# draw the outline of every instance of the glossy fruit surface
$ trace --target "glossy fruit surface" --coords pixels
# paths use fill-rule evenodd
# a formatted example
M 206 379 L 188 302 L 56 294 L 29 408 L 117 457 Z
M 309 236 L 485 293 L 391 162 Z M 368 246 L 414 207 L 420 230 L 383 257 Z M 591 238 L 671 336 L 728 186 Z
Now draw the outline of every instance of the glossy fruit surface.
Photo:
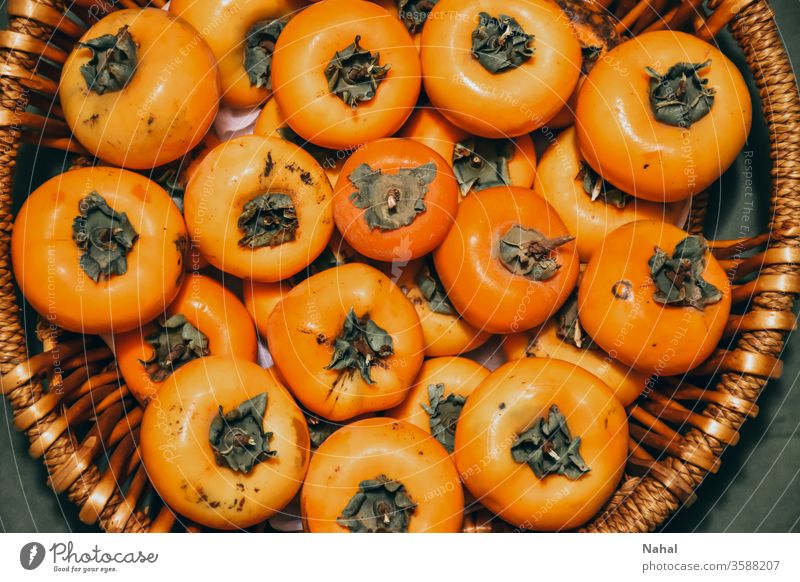
M 182 284 L 189 237 L 180 212 L 164 190 L 154 182 L 136 173 L 115 168 L 98 166 L 69 171 L 50 179 L 30 194 L 17 215 L 11 242 L 12 259 L 16 280 L 27 300 L 47 321 L 71 331 L 95 334 L 128 331 L 145 325 L 162 313 L 177 294 Z
M 307 4 L 302 0 L 271 0 L 267 2 L 252 2 L 248 0 L 170 0 L 169 12 L 183 19 L 201 33 L 217 60 L 221 79 L 223 101 L 232 107 L 245 108 L 257 106 L 269 97 L 271 89 L 271 51 L 286 21 Z
M 141 454 L 150 480 L 161 497 L 173 510 L 195 522 L 216 529 L 236 529 L 256 525 L 279 512 L 297 495 L 306 473 L 310 454 L 308 430 L 302 413 L 289 394 L 268 372 L 252 362 L 221 356 L 196 360 L 181 368 L 166 381 L 156 397 L 146 408 L 141 427 Z M 253 444 L 246 446 L 237 441 L 237 434 L 252 438 Z
M 624 469 L 628 451 L 627 417 L 624 409 L 604 383 L 581 368 L 563 361 L 545 358 L 528 358 L 507 363 L 493 372 L 468 398 L 458 422 L 455 441 L 455 459 L 466 488 L 485 506 L 511 524 L 525 529 L 555 531 L 578 527 L 595 515 L 617 488 Z M 560 470 L 554 456 L 542 453 L 548 449 L 562 458 L 579 437 L 579 443 Z M 568 432 L 553 429 L 546 421 L 555 422 L 559 415 Z
M 380 271 L 362 264 L 348 264 L 321 272 L 303 281 L 284 297 L 271 314 L 267 326 L 267 337 L 274 361 L 295 397 L 309 410 L 329 420 L 344 420 L 364 413 L 392 408 L 403 400 L 422 363 L 424 351 L 424 340 L 415 309 L 398 287 Z
M 338 230 L 356 251 L 375 260 L 400 262 L 412 260 L 430 252 L 442 242 L 450 229 L 457 213 L 459 198 L 458 185 L 447 162 L 432 149 L 411 139 L 391 138 L 369 143 L 355 152 L 344 165 L 336 186 L 333 207 L 334 219 Z
M 371 418 L 352 423 L 331 435 L 314 454 L 301 495 L 301 508 L 306 531 L 336 533 L 368 531 L 421 532 L 456 532 L 460 530 L 464 506 L 464 497 L 455 466 L 442 446 L 421 429 L 408 423 L 390 418 Z M 354 498 L 366 485 L 374 492 L 363 502 L 359 503 Z
M 153 8 L 114 11 L 105 16 L 86 32 L 65 63 L 59 86 L 59 95 L 66 122 L 82 146 L 101 159 L 112 164 L 136 169 L 151 168 L 174 160 L 190 151 L 207 133 L 217 113 L 220 94 L 220 82 L 214 56 L 206 43 L 189 24 L 162 10 Z M 102 56 L 112 46 L 117 46 L 119 61 L 108 60 L 116 67 L 112 76 L 100 61 L 95 62 L 94 52 Z
M 729 167 L 743 147 L 751 126 L 752 107 L 746 83 L 735 65 L 718 49 L 692 35 L 675 31 L 658 31 L 639 35 L 612 50 L 592 69 L 579 95 L 576 117 L 577 138 L 582 154 L 591 167 L 611 183 L 639 198 L 660 202 L 670 202 L 684 199 L 707 188 Z M 654 107 L 651 95 L 655 86 L 661 86 L 657 93 L 664 93 Z M 680 92 L 679 105 L 669 106 L 669 94 Z M 680 84 L 683 75 L 686 90 L 682 90 L 669 84 Z M 657 80 L 666 75 L 675 78 L 667 83 Z M 661 120 L 655 116 L 655 110 L 664 112 Z
M 581 51 L 580 46 L 560 8 L 553 3 L 543 0 L 510 3 L 499 0 L 441 0 L 433 9 L 423 30 L 421 55 L 425 90 L 432 103 L 457 126 L 473 134 L 485 137 L 514 137 L 528 133 L 542 126 L 563 107 L 576 85 L 581 68 Z M 501 37 L 510 41 L 500 42 Z
M 256 362 L 257 352 L 257 341 L 253 322 L 243 304 L 232 292 L 210 277 L 194 273 L 186 277 L 179 293 L 166 310 L 157 320 L 140 329 L 115 336 L 113 346 L 118 366 L 128 388 L 140 402 L 146 403 L 153 398 L 166 378 L 175 370 L 192 360 L 210 355 L 231 356 Z
M 452 304 L 467 321 L 479 329 L 493 333 L 510 333 L 530 329 L 542 323 L 556 312 L 570 294 L 577 280 L 579 264 L 575 245 L 555 210 L 541 197 L 526 189 L 511 187 L 495 187 L 470 195 L 460 205 L 456 222 L 444 242 L 434 253 L 436 270 Z
M 356 2 L 345 0 L 328 0 L 308 7 L 289 22 L 279 38 L 273 57 L 273 89 L 278 104 L 291 128 L 304 139 L 327 148 L 339 149 L 357 146 L 395 133 L 411 113 L 419 95 L 421 71 L 417 49 L 402 23 L 383 8 L 370 2 Z
M 186 190 L 184 212 L 188 228 L 202 255 L 215 267 L 238 277 L 264 282 L 277 282 L 296 274 L 314 260 L 328 244 L 333 228 L 331 203 L 332 189 L 320 165 L 306 152 L 297 146 L 283 140 L 253 136 L 244 136 L 224 142 L 207 155 L 190 180 Z
M 386 413 L 391 417 L 408 422 L 428 432 L 449 452 L 453 452 L 455 433 L 459 416 L 466 400 L 477 387 L 490 373 L 488 369 L 473 360 L 461 357 L 441 357 L 426 360 L 421 369 L 407 397 L 402 404 Z
M 697 366 L 710 356 L 720 341 L 730 312 L 731 301 L 730 286 L 725 272 L 707 250 L 697 259 L 688 247 L 685 253 L 676 254 L 685 258 L 680 287 L 669 283 L 674 268 L 676 246 L 687 239 L 688 233 L 674 226 L 656 221 L 639 221 L 622 226 L 610 234 L 601 248 L 591 259 L 582 277 L 578 297 L 580 323 L 596 343 L 614 358 L 645 373 L 667 376 L 686 372 Z M 657 272 L 658 286 L 649 263 L 655 254 L 668 262 Z M 713 286 L 689 304 L 697 285 Z M 662 303 L 664 290 L 675 295 L 675 302 Z M 697 237 L 689 237 L 699 247 L 705 242 Z M 680 293 L 686 293 L 687 301 L 677 300 Z
M 477 348 L 489 340 L 490 334 L 480 330 L 463 319 L 451 304 L 435 272 L 429 259 L 422 259 L 411 263 L 401 268 L 394 264 L 386 271 L 394 278 L 400 270 L 397 284 L 414 306 L 420 321 L 425 341 L 425 355 L 429 357 L 446 356 L 454 356 Z
M 548 148 L 542 156 L 533 188 L 535 192 L 543 197 L 554 207 L 572 235 L 576 236 L 576 243 L 581 261 L 587 262 L 596 250 L 601 247 L 607 234 L 623 224 L 642 219 L 662 220 L 673 224 L 682 218 L 686 204 L 682 202 L 663 204 L 635 198 L 604 181 L 583 161 L 577 144 L 574 128 L 567 128 Z

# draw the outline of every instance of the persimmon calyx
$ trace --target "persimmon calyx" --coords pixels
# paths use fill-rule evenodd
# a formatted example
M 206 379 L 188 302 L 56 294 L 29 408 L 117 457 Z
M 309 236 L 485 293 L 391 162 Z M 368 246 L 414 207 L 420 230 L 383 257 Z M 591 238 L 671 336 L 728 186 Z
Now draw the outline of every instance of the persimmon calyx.
M 671 257 L 662 249 L 655 247 L 653 256 L 648 261 L 651 277 L 656 287 L 653 297 L 656 302 L 667 305 L 683 307 L 687 306 L 702 310 L 708 305 L 722 300 L 722 292 L 712 284 L 706 281 L 702 275 L 706 266 L 705 256 L 708 250 L 707 243 L 703 237 L 691 235 L 685 238 L 677 244 Z
M 439 1 L 437 0 L 397 0 L 398 12 L 399 17 L 411 34 L 416 34 L 421 31 L 431 11 Z
M 356 35 L 354 42 L 342 50 L 336 52 L 324 71 L 328 84 L 330 92 L 336 95 L 354 110 L 358 107 L 359 102 L 368 101 L 375 97 L 379 85 L 386 76 L 391 68 L 390 64 L 380 65 L 380 54 L 371 52 L 362 48 L 359 44 L 361 37 Z
M 382 474 L 375 479 L 362 481 L 359 485 L 359 490 L 350 500 L 337 519 L 337 523 L 353 533 L 402 533 L 408 531 L 410 519 L 417 507 L 407 492 L 403 484 L 398 481 L 393 480 Z
M 312 413 L 304 411 L 309 432 L 311 446 L 315 449 L 322 445 L 322 443 L 342 426 L 326 419 L 316 416 Z
M 319 256 L 304 269 L 293 276 L 289 278 L 289 284 L 293 287 L 304 281 L 311 276 L 331 268 L 343 265 L 349 262 L 344 256 L 337 255 L 330 247 L 326 247 Z
M 350 156 L 350 152 L 343 150 L 335 150 L 319 146 L 301 137 L 289 125 L 284 125 L 276 130 L 280 138 L 296 145 L 310 154 L 320 165 L 324 169 L 329 170 L 336 166 L 337 161 L 343 160 Z
M 426 301 L 433 312 L 445 315 L 458 315 L 450 302 L 445 291 L 432 266 L 425 264 L 418 272 L 415 279 L 421 294 Z
M 553 250 L 575 239 L 570 234 L 550 239 L 534 228 L 526 228 L 519 225 L 513 225 L 499 241 L 499 257 L 501 262 L 511 273 L 529 278 L 535 281 L 541 281 L 546 280 L 554 276 L 561 266 L 553 254 Z
M 244 65 L 251 87 L 271 89 L 271 73 L 273 54 L 278 38 L 287 23 L 282 19 L 260 21 L 251 26 L 247 33 L 244 45 Z
M 480 12 L 478 24 L 472 33 L 472 54 L 486 70 L 494 74 L 500 73 L 520 66 L 534 55 L 534 48 L 530 45 L 534 40 L 534 36 L 526 33 L 514 18 L 501 14 L 497 19 L 485 12 Z
M 556 335 L 563 341 L 580 349 L 590 349 L 595 347 L 593 340 L 586 333 L 580 323 L 578 315 L 578 306 L 577 297 L 573 294 L 559 311 L 557 321 Z
M 456 144 L 453 151 L 453 166 L 454 174 L 458 181 L 463 197 L 471 190 L 477 191 L 496 186 L 507 185 L 511 184 L 508 165 L 514 154 L 514 142 L 507 139 L 492 139 L 477 137 L 471 137 Z
M 252 249 L 266 246 L 273 247 L 294 240 L 299 224 L 295 207 L 290 196 L 286 194 L 272 193 L 267 193 L 254 198 L 245 204 L 237 222 L 239 229 L 244 235 L 238 242 L 239 246 Z
M 581 167 L 575 179 L 580 181 L 583 189 L 586 194 L 590 196 L 592 202 L 599 200 L 605 203 L 621 209 L 626 206 L 631 197 L 606 181 L 585 162 L 581 162 Z
M 649 97 L 651 108 L 656 120 L 669 125 L 688 129 L 694 123 L 709 113 L 713 105 L 715 97 L 715 89 L 707 86 L 709 79 L 700 77 L 699 71 L 710 66 L 712 61 L 708 60 L 702 63 L 692 63 L 680 62 L 670 67 L 666 73 L 662 75 L 650 67 L 646 67 L 646 72 L 650 76 Z
M 365 209 L 363 217 L 370 229 L 394 230 L 411 224 L 419 214 L 426 211 L 424 199 L 430 185 L 436 177 L 437 168 L 435 163 L 430 162 L 413 168 L 400 168 L 396 173 L 385 174 L 379 169 L 374 171 L 366 162 L 359 165 L 348 177 L 356 189 L 350 196 L 350 200 L 357 208 Z
M 162 382 L 179 367 L 195 359 L 209 355 L 208 340 L 206 335 L 187 321 L 185 316 L 179 313 L 155 323 L 159 329 L 154 333 L 146 337 L 146 341 L 153 349 L 153 354 L 149 360 L 139 360 L 152 382 Z
M 358 371 L 366 382 L 370 384 L 374 383 L 371 377 L 371 367 L 377 364 L 394 353 L 392 337 L 372 320 L 368 313 L 359 319 L 352 307 L 345 319 L 342 330 L 334 342 L 334 351 L 329 364 L 326 369 L 353 372 Z
M 125 212 L 120 213 L 111 208 L 99 193 L 92 191 L 78 203 L 79 215 L 74 218 L 72 228 L 72 237 L 79 249 L 84 251 L 79 260 L 80 268 L 95 282 L 117 275 L 124 275 L 127 271 L 127 257 L 138 237 Z
M 106 34 L 77 44 L 81 47 L 88 49 L 93 53 L 89 61 L 80 66 L 80 71 L 90 91 L 101 95 L 122 90 L 128 84 L 135 73 L 137 64 L 137 49 L 136 44 L 128 29 L 128 25 L 124 25 L 114 35 Z
M 274 433 L 263 431 L 263 423 L 268 394 L 265 392 L 241 403 L 237 408 L 224 414 L 222 406 L 212 421 L 209 431 L 209 441 L 214 452 L 216 461 L 219 466 L 225 466 L 237 472 L 249 473 L 256 464 L 277 455 L 277 451 L 271 450 L 268 444 Z
M 429 404 L 420 403 L 423 409 L 429 416 L 429 424 L 432 436 L 449 452 L 454 451 L 456 425 L 466 401 L 466 397 L 452 393 L 444 396 L 445 384 L 440 383 L 428 385 L 428 396 Z
M 510 450 L 515 463 L 526 463 L 533 471 L 537 478 L 542 479 L 552 474 L 563 475 L 572 480 L 576 480 L 591 470 L 579 453 L 581 437 L 572 437 L 564 417 L 556 405 L 552 405 L 548 412 L 544 417 L 537 419 L 532 428 L 518 435 Z
M 163 170 L 160 174 L 153 176 L 152 174 L 148 176 L 165 190 L 182 212 L 185 192 L 185 184 L 179 168 L 171 167 Z

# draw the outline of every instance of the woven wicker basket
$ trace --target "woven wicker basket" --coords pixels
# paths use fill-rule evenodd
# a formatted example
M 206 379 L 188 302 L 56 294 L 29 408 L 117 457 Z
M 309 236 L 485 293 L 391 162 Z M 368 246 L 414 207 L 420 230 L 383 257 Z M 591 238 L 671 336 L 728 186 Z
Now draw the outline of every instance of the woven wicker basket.
M 584 530 L 607 532 L 640 532 L 656 530 L 676 509 L 693 501 L 695 488 L 720 466 L 720 456 L 726 447 L 738 443 L 740 425 L 758 412 L 755 402 L 768 380 L 780 376 L 782 366 L 779 357 L 787 333 L 796 327 L 792 307 L 800 286 L 800 105 L 795 78 L 778 33 L 771 8 L 765 0 L 710 0 L 704 9 L 701 0 L 596 0 L 619 18 L 619 31 L 632 33 L 661 28 L 688 30 L 709 41 L 727 25 L 742 49 L 760 94 L 762 110 L 770 133 L 772 185 L 769 233 L 748 239 L 711 242 L 712 250 L 732 277 L 734 302 L 747 308 L 730 318 L 722 348 L 692 376 L 693 385 L 666 380 L 630 407 L 631 453 L 626 474 L 612 500 Z M 11 194 L 15 163 L 22 142 L 82 154 L 80 146 L 70 137 L 55 99 L 60 69 L 72 45 L 89 25 L 110 10 L 148 4 L 162 8 L 165 0 L 75 0 L 67 12 L 64 0 L 7 0 L 9 30 L 0 31 L 0 374 L 0 388 L 15 410 L 14 425 L 30 438 L 30 455 L 44 460 L 49 473 L 49 486 L 80 507 L 80 519 L 108 531 L 140 532 L 198 528 L 181 521 L 154 496 L 136 449 L 142 410 L 119 379 L 110 350 L 97 338 L 68 335 L 41 322 L 36 330 L 44 352 L 32 354 L 35 338 L 27 338 L 21 319 L 21 303 L 11 276 L 9 244 L 13 219 Z M 464 532 L 502 531 L 508 527 L 482 510 L 465 517 Z M 706 196 L 696 196 L 687 228 L 700 232 L 705 214 Z

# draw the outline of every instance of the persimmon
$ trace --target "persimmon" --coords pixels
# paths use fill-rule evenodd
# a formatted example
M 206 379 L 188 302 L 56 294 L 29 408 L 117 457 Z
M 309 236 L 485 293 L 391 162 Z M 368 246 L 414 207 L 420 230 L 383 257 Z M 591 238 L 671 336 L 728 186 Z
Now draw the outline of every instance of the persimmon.
M 264 283 L 251 280 L 247 280 L 243 282 L 243 297 L 245 306 L 252 319 L 255 323 L 260 337 L 265 339 L 267 331 L 267 321 L 275 306 L 284 298 L 282 297 L 291 289 L 286 283 L 282 282 Z
M 471 190 L 478 191 L 489 187 L 501 185 L 512 185 L 528 188 L 532 185 L 536 170 L 536 154 L 531 136 L 525 134 L 513 139 L 494 139 L 475 137 L 454 125 L 433 107 L 421 107 L 415 111 L 397 135 L 416 140 L 436 151 L 450 164 L 459 183 L 461 194 L 465 195 Z
M 501 0 L 441 0 L 431 11 L 423 30 L 421 58 L 425 90 L 432 104 L 457 126 L 477 136 L 496 138 L 516 137 L 530 132 L 542 126 L 562 108 L 576 86 L 581 69 L 581 48 L 560 8 L 549 0 L 527 0 L 523 2 L 508 3 Z
M 276 137 L 298 145 L 310 153 L 323 168 L 332 185 L 335 185 L 342 166 L 352 152 L 352 148 L 341 150 L 330 149 L 318 146 L 300 137 L 287 123 L 279 108 L 276 99 L 270 99 L 263 107 L 256 120 L 253 133 L 266 137 Z
M 730 285 L 725 272 L 709 251 L 705 240 L 700 236 L 692 236 L 675 226 L 657 221 L 644 220 L 627 224 L 610 233 L 588 264 L 579 287 L 578 302 L 580 323 L 593 340 L 613 358 L 644 373 L 665 376 L 684 373 L 696 367 L 711 355 L 721 339 L 731 308 Z
M 81 38 L 64 65 L 59 84 L 59 96 L 65 119 L 75 137 L 92 154 L 111 164 L 136 169 L 151 168 L 174 160 L 190 151 L 207 133 L 217 113 L 221 89 L 215 58 L 207 44 L 189 24 L 165 11 L 153 8 L 112 11 L 92 26 Z
M 488 369 L 472 360 L 460 357 L 442 357 L 426 360 L 421 369 L 407 397 L 402 404 L 387 413 L 390 417 L 405 421 L 417 426 L 433 436 L 448 452 L 453 453 L 457 422 L 466 401 L 474 390 L 490 373 Z
M 242 278 L 265 282 L 277 282 L 298 273 L 317 257 L 328 244 L 333 228 L 331 204 L 332 189 L 320 165 L 306 152 L 297 146 L 282 140 L 257 136 L 244 136 L 224 142 L 210 152 L 195 171 L 186 188 L 184 214 L 192 239 L 208 262 L 223 271 Z
M 397 279 L 397 284 L 414 306 L 420 321 L 425 342 L 425 355 L 429 357 L 454 356 L 480 347 L 492 336 L 488 333 L 480 330 L 463 319 L 451 304 L 436 273 L 431 260 L 421 259 L 412 262 L 405 266 L 392 265 L 390 275 L 394 275 L 399 269 L 400 273 Z
M 327 148 L 344 149 L 392 135 L 402 126 L 416 104 L 421 84 L 419 54 L 403 24 L 383 8 L 370 2 L 356 2 L 345 0 L 328 0 L 311 5 L 289 21 L 278 40 L 273 57 L 273 91 L 278 104 L 291 128 L 305 140 Z
M 439 245 L 447 234 L 455 219 L 459 197 L 457 183 L 447 162 L 432 149 L 414 140 L 399 138 L 389 138 L 369 143 L 355 152 L 344 165 L 336 185 L 333 206 L 333 215 L 338 230 L 356 251 L 375 260 L 388 261 L 408 261 L 428 253 Z
M 182 212 L 185 190 L 188 180 L 208 153 L 221 142 L 212 129 L 188 154 L 178 160 L 157 168 L 140 172 L 158 183 L 170 196 Z M 203 258 L 196 245 L 190 240 L 189 256 L 186 261 L 186 270 L 196 272 L 208 266 L 208 262 Z
M 595 344 L 582 328 L 578 319 L 577 298 L 573 296 L 565 304 L 556 316 L 541 326 L 529 332 L 509 335 L 503 339 L 502 349 L 508 361 L 529 357 L 542 358 L 554 358 L 572 363 L 586 370 L 604 382 L 624 406 L 630 405 L 651 383 L 651 377 L 647 374 L 633 369 L 613 359 Z
M 477 328 L 492 333 L 509 333 L 527 330 L 541 324 L 560 308 L 575 286 L 580 268 L 575 245 L 564 224 L 555 211 L 545 200 L 530 190 L 513 187 L 494 187 L 468 196 L 460 205 L 455 224 L 444 241 L 434 254 L 436 270 L 451 303 L 464 319 Z
M 295 397 L 310 411 L 329 420 L 344 420 L 364 413 L 392 408 L 403 400 L 422 363 L 424 348 L 424 339 L 414 307 L 395 284 L 381 272 L 364 264 L 354 263 L 329 269 L 308 278 L 285 295 L 270 315 L 267 325 L 267 338 L 274 361 Z
M 50 179 L 29 195 L 15 219 L 11 243 L 13 267 L 18 285 L 31 306 L 50 322 L 70 331 L 93 334 L 118 333 L 141 327 L 159 315 L 178 293 L 183 280 L 185 259 L 189 238 L 180 212 L 164 190 L 154 182 L 136 173 L 116 168 L 98 166 L 69 171 Z
M 301 511 L 306 531 L 314 533 L 379 532 L 451 532 L 459 532 L 463 518 L 464 496 L 455 467 L 444 448 L 425 431 L 409 423 L 389 418 L 371 418 L 352 423 L 333 433 L 314 454 L 301 493 Z
M 169 7 L 170 13 L 180 17 L 193 26 L 208 44 L 217 60 L 221 79 L 223 101 L 232 107 L 245 108 L 257 106 L 269 97 L 271 89 L 271 76 L 272 54 L 277 40 L 287 21 L 306 4 L 303 0 L 281 0 L 266 2 L 251 2 L 247 0 L 171 0 Z
M 580 259 L 586 263 L 602 244 L 607 234 L 623 224 L 642 219 L 654 219 L 674 223 L 682 217 L 686 205 L 682 202 L 664 204 L 635 198 L 602 179 L 582 158 L 576 139 L 575 128 L 568 128 L 547 148 L 540 161 L 533 189 L 553 206 L 566 225 L 569 232 L 576 237 L 576 243 Z
M 611 12 L 601 4 L 582 0 L 555 0 L 566 16 L 573 31 L 581 47 L 582 58 L 581 75 L 575 89 L 564 107 L 552 118 L 547 122 L 547 126 L 552 129 L 559 129 L 571 126 L 574 122 L 575 111 L 577 104 L 577 97 L 586 75 L 593 68 L 594 64 L 613 48 L 621 42 L 621 37 L 616 28 L 616 22 Z
M 659 202 L 670 202 L 684 199 L 707 188 L 729 167 L 743 147 L 751 126 L 752 108 L 747 86 L 737 67 L 718 49 L 695 36 L 676 31 L 656 31 L 639 35 L 617 46 L 594 66 L 582 88 L 577 104 L 576 125 L 579 146 L 587 163 L 606 180 L 636 197 Z
M 256 362 L 257 352 L 257 342 L 253 323 L 245 307 L 232 292 L 210 277 L 196 273 L 186 277 L 180 291 L 161 317 L 143 328 L 114 336 L 113 345 L 118 367 L 130 392 L 141 402 L 145 404 L 155 396 L 166 378 L 178 368 L 195 359 L 209 355 L 232 356 Z
M 491 373 L 467 398 L 456 428 L 455 443 L 455 458 L 463 483 L 479 502 L 506 521 L 520 528 L 544 531 L 555 531 L 575 528 L 586 522 L 598 512 L 617 488 L 628 454 L 628 423 L 624 408 L 602 381 L 574 364 L 550 358 L 529 358 L 509 362 Z
M 161 497 L 173 510 L 195 522 L 216 529 L 235 529 L 249 527 L 270 518 L 282 510 L 297 495 L 307 470 L 310 452 L 308 430 L 302 413 L 289 394 L 268 371 L 249 361 L 223 356 L 211 356 L 190 362 L 171 375 L 145 410 L 141 426 L 141 454 L 149 479 Z
M 366 263 L 366 260 L 353 250 L 342 238 L 338 232 L 334 231 L 329 244 L 318 257 L 303 270 L 287 280 L 274 283 L 263 283 L 251 280 L 245 280 L 242 284 L 243 297 L 245 305 L 256 326 L 262 341 L 266 341 L 268 319 L 277 304 L 290 289 L 310 276 L 330 268 L 357 261 Z

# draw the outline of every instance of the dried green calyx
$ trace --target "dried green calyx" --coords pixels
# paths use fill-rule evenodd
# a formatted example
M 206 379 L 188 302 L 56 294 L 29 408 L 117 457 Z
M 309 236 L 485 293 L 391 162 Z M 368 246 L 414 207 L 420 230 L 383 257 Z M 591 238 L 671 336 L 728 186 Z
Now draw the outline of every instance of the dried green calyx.
M 466 397 L 452 393 L 444 396 L 445 387 L 443 383 L 428 385 L 428 393 L 429 405 L 421 404 L 421 406 L 429 416 L 429 424 L 432 436 L 443 445 L 448 452 L 453 452 L 454 448 L 456 425 L 466 401 Z
M 429 307 L 433 312 L 445 315 L 458 315 L 450 302 L 444 289 L 432 265 L 426 262 L 420 269 L 416 275 L 415 280 L 419 288 L 422 295 L 428 303 Z
M 273 247 L 295 239 L 299 224 L 295 207 L 290 196 L 285 194 L 269 193 L 254 198 L 246 203 L 238 219 L 238 226 L 244 235 L 238 242 L 239 246 L 246 247 L 253 249 L 266 246 Z
M 360 319 L 351 308 L 345 319 L 342 330 L 334 342 L 334 351 L 327 369 L 344 371 L 352 373 L 358 371 L 366 382 L 370 384 L 374 383 L 371 377 L 371 367 L 378 364 L 384 359 L 394 354 L 392 337 L 372 320 L 367 313 Z
M 471 190 L 479 191 L 491 187 L 511 184 L 508 165 L 514 154 L 514 142 L 507 139 L 492 139 L 477 137 L 471 137 L 456 144 L 453 153 L 453 170 L 458 181 L 462 195 L 466 195 Z
M 277 40 L 286 24 L 284 20 L 265 20 L 256 23 L 248 30 L 244 45 L 244 66 L 251 86 L 271 90 L 271 71 L 273 54 Z
M 344 161 L 352 152 L 345 150 L 335 150 L 317 145 L 301 137 L 289 125 L 284 125 L 276 130 L 281 139 L 291 142 L 309 153 L 320 165 L 324 169 L 331 169 L 335 167 L 338 161 Z
M 336 522 L 353 533 L 400 533 L 407 532 L 411 516 L 417 507 L 408 494 L 403 484 L 380 474 L 375 480 L 365 480 L 360 483 L 358 492 L 353 496 Z
M 707 87 L 708 79 L 699 77 L 699 71 L 710 66 L 711 60 L 695 64 L 683 62 L 678 63 L 669 68 L 666 74 L 662 75 L 650 67 L 645 68 L 647 73 L 651 78 L 649 99 L 652 111 L 657 121 L 678 127 L 687 128 L 710 112 L 714 102 L 715 89 Z
M 566 235 L 550 239 L 536 229 L 514 225 L 507 232 L 504 237 L 500 239 L 498 251 L 501 263 L 513 274 L 527 277 L 535 281 L 542 281 L 553 277 L 560 268 L 557 258 L 553 255 L 553 251 L 559 247 L 573 240 L 574 236 Z
M 631 197 L 607 182 L 585 162 L 581 162 L 581 167 L 576 179 L 582 182 L 582 186 L 585 193 L 590 196 L 593 202 L 598 200 L 621 209 L 626 206 Z
M 486 70 L 494 74 L 518 67 L 531 58 L 534 53 L 534 48 L 530 46 L 534 39 L 533 35 L 526 34 L 514 18 L 501 14 L 497 19 L 485 12 L 480 12 L 479 17 L 479 22 L 472 34 L 472 54 Z
M 209 441 L 214 452 L 217 465 L 226 466 L 237 472 L 248 473 L 253 469 L 254 465 L 277 455 L 277 451 L 270 450 L 269 441 L 274 435 L 270 432 L 264 432 L 262 427 L 267 404 L 267 393 L 265 392 L 242 403 L 235 409 L 224 414 L 222 406 L 210 425 Z
M 356 36 L 354 42 L 341 51 L 337 51 L 325 69 L 325 73 L 330 92 L 338 96 L 353 109 L 358 107 L 359 102 L 367 101 L 373 98 L 381 81 L 385 78 L 390 68 L 389 64 L 379 65 L 380 57 L 379 53 L 372 53 L 359 46 L 361 36 Z
M 511 448 L 511 453 L 515 463 L 527 463 L 538 479 L 542 479 L 552 474 L 558 474 L 563 475 L 572 480 L 576 480 L 591 470 L 580 455 L 580 437 L 572 437 L 565 419 L 556 405 L 552 405 L 547 414 L 535 422 L 533 427 L 518 436 Z
M 344 256 L 337 255 L 330 247 L 326 247 L 319 256 L 304 269 L 288 279 L 292 288 L 313 275 L 334 267 L 340 266 L 348 262 Z
M 678 306 L 687 306 L 702 310 L 705 306 L 720 301 L 723 293 L 712 284 L 704 280 L 702 275 L 706 265 L 705 256 L 708 250 L 705 239 L 699 236 L 688 236 L 677 244 L 671 257 L 662 249 L 655 247 L 653 256 L 648 261 L 651 277 L 656 287 L 653 297 L 656 302 L 667 305 Z
M 431 11 L 438 2 L 438 0 L 397 0 L 398 12 L 399 17 L 411 34 L 419 33 L 422 29 Z
M 315 415 L 309 412 L 304 412 L 309 432 L 311 446 L 315 449 L 320 447 L 325 440 L 340 428 L 342 425 L 330 421 L 321 417 Z
M 363 217 L 371 229 L 392 230 L 411 224 L 419 214 L 426 210 L 424 199 L 430 185 L 436 177 L 436 164 L 431 162 L 414 168 L 400 168 L 396 173 L 385 174 L 379 169 L 374 171 L 366 162 L 359 165 L 348 177 L 357 190 L 350 195 L 350 199 L 357 208 L 366 209 Z
M 558 326 L 556 330 L 556 335 L 563 341 L 580 349 L 591 349 L 595 347 L 593 340 L 586 333 L 580 323 L 578 315 L 578 304 L 576 295 L 573 294 L 559 311 L 557 320 Z
M 185 194 L 185 185 L 181 178 L 179 168 L 170 167 L 165 169 L 159 174 L 155 176 L 147 176 L 163 188 L 173 200 L 182 202 Z
M 92 53 L 91 59 L 80 67 L 80 71 L 89 89 L 101 95 L 122 90 L 130 81 L 136 71 L 137 61 L 137 49 L 136 45 L 126 25 L 119 29 L 115 35 L 107 34 L 82 42 L 78 42 L 78 46 L 89 49 Z
M 158 330 L 146 338 L 146 342 L 153 348 L 153 354 L 150 359 L 140 361 L 149 377 L 154 382 L 162 382 L 179 367 L 197 358 L 207 356 L 210 352 L 208 348 L 208 337 L 196 328 L 181 314 L 177 314 L 165 320 L 156 322 Z
M 94 190 L 79 202 L 79 215 L 73 219 L 72 236 L 79 249 L 84 251 L 80 258 L 80 267 L 93 281 L 97 282 L 102 279 L 107 279 L 114 275 L 124 275 L 127 271 L 127 257 L 137 239 L 138 235 L 129 221 L 126 212 L 119 213 L 109 206 L 103 197 Z

